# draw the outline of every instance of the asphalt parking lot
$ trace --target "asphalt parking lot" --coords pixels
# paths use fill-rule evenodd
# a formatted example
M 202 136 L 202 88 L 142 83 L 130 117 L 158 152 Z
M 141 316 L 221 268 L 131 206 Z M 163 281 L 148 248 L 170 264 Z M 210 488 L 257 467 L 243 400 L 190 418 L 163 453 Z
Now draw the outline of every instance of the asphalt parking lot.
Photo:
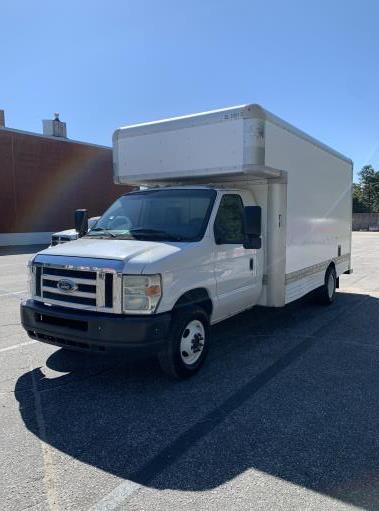
M 379 509 L 379 233 L 353 233 L 353 275 L 342 277 L 336 302 L 330 307 L 321 307 L 306 299 L 280 310 L 257 308 L 214 327 L 212 349 L 206 367 L 192 380 L 176 383 L 167 380 L 154 360 L 132 360 L 77 353 L 68 354 L 59 349 L 30 340 L 19 325 L 19 301 L 26 293 L 26 262 L 30 254 L 5 252 L 0 257 L 0 401 L 0 510 L 160 510 L 312 510 Z

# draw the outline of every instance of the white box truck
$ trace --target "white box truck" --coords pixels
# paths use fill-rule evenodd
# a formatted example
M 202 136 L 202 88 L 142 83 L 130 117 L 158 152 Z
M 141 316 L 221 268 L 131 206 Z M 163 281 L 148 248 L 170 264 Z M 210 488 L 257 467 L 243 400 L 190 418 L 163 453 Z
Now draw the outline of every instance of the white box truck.
M 340 274 L 351 273 L 352 161 L 258 106 L 253 104 L 121 128 L 113 136 L 114 178 L 116 183 L 140 186 L 140 190 L 121 196 L 101 217 L 94 228 L 87 232 L 86 210 L 77 210 L 76 227 L 80 236 L 78 240 L 41 251 L 30 262 L 30 298 L 21 304 L 22 323 L 31 338 L 70 349 L 99 350 L 114 348 L 145 350 L 158 355 L 162 368 L 173 377 L 180 378 L 190 376 L 201 367 L 209 349 L 209 326 L 257 305 L 281 307 L 313 291 L 320 302 L 327 304 L 333 303 Z

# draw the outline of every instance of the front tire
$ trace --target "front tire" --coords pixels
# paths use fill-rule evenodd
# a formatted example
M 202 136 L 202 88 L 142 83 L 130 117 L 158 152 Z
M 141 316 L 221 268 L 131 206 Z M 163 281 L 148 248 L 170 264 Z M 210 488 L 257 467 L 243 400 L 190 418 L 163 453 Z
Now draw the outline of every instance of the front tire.
M 329 266 L 326 272 L 325 277 L 325 281 L 323 286 L 319 288 L 317 295 L 318 302 L 324 305 L 329 305 L 334 302 L 336 293 L 337 278 L 336 271 L 334 266 Z
M 175 311 L 174 314 L 167 345 L 158 355 L 158 360 L 163 371 L 172 378 L 177 379 L 184 379 L 189 377 L 196 373 L 204 363 L 209 349 L 209 318 L 207 314 L 201 307 L 195 306 L 186 306 Z

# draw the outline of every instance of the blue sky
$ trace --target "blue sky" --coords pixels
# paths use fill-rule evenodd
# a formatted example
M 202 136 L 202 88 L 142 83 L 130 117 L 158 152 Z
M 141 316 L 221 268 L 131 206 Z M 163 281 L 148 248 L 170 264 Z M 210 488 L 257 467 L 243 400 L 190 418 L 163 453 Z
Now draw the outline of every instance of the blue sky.
M 265 1 L 223 0 L 114 0 L 102 1 L 92 0 L 34 1 L 0 0 L 0 108 L 5 109 L 7 126 L 32 131 L 42 131 L 41 118 L 50 118 L 56 110 L 67 123 L 69 138 L 110 145 L 113 131 L 121 125 L 252 102 L 256 102 L 352 158 L 357 172 L 363 164 L 370 163 L 379 168 L 379 30 L 379 2 L 372 0 Z

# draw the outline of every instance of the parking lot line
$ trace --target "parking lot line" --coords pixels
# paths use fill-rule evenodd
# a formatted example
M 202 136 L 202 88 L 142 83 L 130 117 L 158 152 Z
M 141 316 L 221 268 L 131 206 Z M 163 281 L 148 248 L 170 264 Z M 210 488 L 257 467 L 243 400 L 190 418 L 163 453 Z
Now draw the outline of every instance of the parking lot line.
M 36 343 L 38 341 L 32 340 L 31 341 L 23 342 L 25 343 L 20 343 L 15 345 L 0 349 L 0 353 L 3 352 L 9 351 L 20 348 L 21 347 Z
M 128 479 L 119 485 L 102 499 L 93 506 L 91 507 L 89 511 L 113 511 L 121 504 L 130 496 L 143 486 Z
M 15 295 L 22 294 L 28 292 L 25 290 L 21 290 L 23 291 L 18 291 L 12 292 L 8 291 L 4 293 L 0 293 L 0 297 Z

